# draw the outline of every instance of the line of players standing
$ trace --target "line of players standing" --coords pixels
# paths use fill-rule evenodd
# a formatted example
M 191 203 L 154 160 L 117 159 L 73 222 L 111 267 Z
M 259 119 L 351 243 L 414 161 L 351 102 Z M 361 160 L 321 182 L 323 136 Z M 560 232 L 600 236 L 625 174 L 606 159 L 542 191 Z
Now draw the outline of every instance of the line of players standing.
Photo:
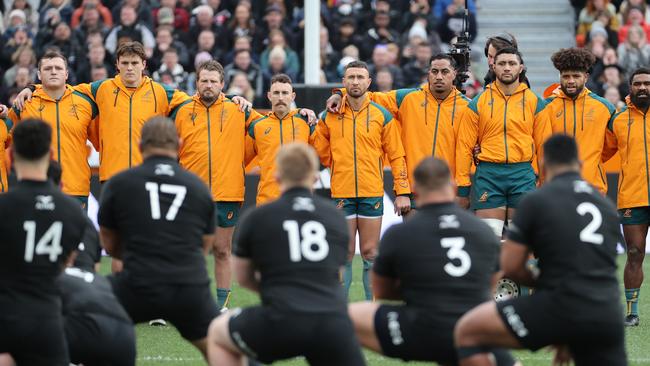
M 492 65 L 497 79 L 470 103 L 452 87 L 455 75 L 453 60 L 441 54 L 432 59 L 428 85 L 420 89 L 368 94 L 369 79 L 366 65 L 360 62 L 348 65 L 343 80 L 346 96 L 334 101 L 314 130 L 302 115 L 310 112 L 288 110 L 294 96 L 289 79 L 276 78 L 268 94 L 274 108 L 266 117 L 243 111 L 221 94 L 224 73 L 217 63 L 204 65 L 198 72 L 199 93 L 192 98 L 141 77 L 145 64 L 138 44 L 129 44 L 118 57 L 119 76 L 106 81 L 73 87 L 65 86 L 66 60 L 53 54 L 38 63 L 43 85 L 23 108 L 13 108 L 5 122 L 8 131 L 15 121 L 32 117 L 43 117 L 54 127 L 52 137 L 54 156 L 63 166 L 63 190 L 78 181 L 77 170 L 66 168 L 73 133 L 65 130 L 74 126 L 102 152 L 101 182 L 105 182 L 121 169 L 139 164 L 143 160 L 136 147 L 154 149 L 140 169 L 142 187 L 125 173 L 107 183 L 100 207 L 101 240 L 109 253 L 125 261 L 124 270 L 112 278 L 114 292 L 134 322 L 150 319 L 154 312 L 172 321 L 185 337 L 205 352 L 205 329 L 218 310 L 204 285 L 208 275 L 169 271 L 183 251 L 166 253 L 161 263 L 148 263 L 141 258 L 160 253 L 152 248 L 138 252 L 152 237 L 141 234 L 146 225 L 138 225 L 140 219 L 169 221 L 170 232 L 157 230 L 161 242 L 201 242 L 196 248 L 215 246 L 218 292 L 225 303 L 229 297 L 230 274 L 228 269 L 230 242 L 243 195 L 243 164 L 256 154 L 260 156 L 262 171 L 258 200 L 272 200 L 281 190 L 273 183 L 276 167 L 272 155 L 284 141 L 307 141 L 317 149 L 321 162 L 332 170 L 332 196 L 346 215 L 349 229 L 344 283 L 350 284 L 353 235 L 359 232 L 364 266 L 364 285 L 367 299 L 373 298 L 368 275 L 375 259 L 383 206 L 383 160 L 388 159 L 395 178 L 396 212 L 407 215 L 418 199 L 411 195 L 411 184 L 418 193 L 414 169 L 424 156 L 439 156 L 448 163 L 458 183 L 458 202 L 467 207 L 470 163 L 476 154 L 479 162 L 474 183 L 474 209 L 500 236 L 505 220 L 511 218 L 522 194 L 534 189 L 539 172 L 533 160 L 542 156 L 542 144 L 555 128 L 554 118 L 563 119 L 563 132 L 570 133 L 570 109 L 573 104 L 573 130 L 584 162 L 584 177 L 598 188 L 600 183 L 589 174 L 600 171 L 600 159 L 596 159 L 596 170 L 583 150 L 603 148 L 580 143 L 576 106 L 583 97 L 580 130 L 591 137 L 602 116 L 601 105 L 607 110 L 606 127 L 614 111 L 607 103 L 582 88 L 579 82 L 588 69 L 588 57 L 577 50 L 560 51 L 553 58 L 575 60 L 561 71 L 562 86 L 548 106 L 520 81 L 524 61 L 515 48 L 487 46 L 486 53 L 496 51 Z M 206 197 L 217 204 L 204 218 L 217 214 L 219 226 L 231 229 L 217 230 L 216 241 L 209 222 L 195 232 L 196 240 L 174 236 L 177 215 L 190 203 L 188 192 L 201 193 L 202 189 L 167 183 L 159 179 L 184 175 L 174 160 L 177 151 L 158 163 L 154 158 L 178 147 L 178 141 L 169 141 L 172 134 L 184 140 L 177 155 L 182 166 L 197 174 L 210 189 Z M 289 258 L 317 262 L 330 238 L 328 230 L 297 220 L 282 227 L 289 239 Z M 650 74 L 643 70 L 633 76 L 627 136 L 616 130 L 625 112 L 611 118 L 605 151 L 629 151 L 632 111 L 643 110 Z M 165 135 L 163 121 L 153 131 L 149 147 L 136 127 L 154 115 L 168 115 L 174 120 L 177 133 Z M 456 274 L 469 271 L 463 244 L 446 242 L 448 264 L 442 267 Z M 386 310 L 386 337 L 376 330 L 381 345 L 373 349 L 387 353 L 388 337 L 394 346 L 405 343 L 393 332 L 399 313 Z M 57 258 L 53 234 L 41 227 L 34 254 Z M 390 290 L 384 296 L 407 298 L 391 280 L 395 272 L 384 264 L 374 270 Z M 191 313 L 173 302 L 179 291 L 187 291 L 205 306 Z M 152 304 L 142 304 L 140 292 L 154 284 L 158 291 L 147 295 L 170 307 L 152 310 Z M 243 333 L 230 331 L 229 335 L 239 334 L 238 350 L 251 354 Z M 242 258 L 255 256 L 243 246 L 234 251 Z M 129 115 L 129 128 L 117 126 L 116 119 Z M 150 205 L 133 204 L 139 190 Z M 378 308 L 368 310 L 376 315 L 368 328 L 379 326 Z M 255 262 L 248 272 L 265 269 Z M 629 307 L 637 303 L 638 287 Z M 261 285 L 253 274 L 253 288 Z M 98 125 L 93 123 L 98 114 L 103 121 Z M 477 140 L 481 142 L 478 154 L 474 153 Z M 353 315 L 358 332 L 363 328 Z M 54 118 L 47 120 L 48 106 Z M 554 102 L 558 113 L 550 114 Z M 636 220 L 644 213 L 634 211 Z M 508 41 L 503 36 L 491 40 Z M 279 301 L 264 298 L 263 303 Z M 360 334 L 361 343 L 370 347 Z

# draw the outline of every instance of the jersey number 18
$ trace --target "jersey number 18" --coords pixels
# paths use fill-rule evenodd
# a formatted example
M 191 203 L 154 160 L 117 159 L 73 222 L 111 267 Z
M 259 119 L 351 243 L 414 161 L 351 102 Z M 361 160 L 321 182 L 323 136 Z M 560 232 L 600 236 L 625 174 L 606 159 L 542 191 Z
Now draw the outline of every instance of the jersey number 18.
M 329 252 L 329 246 L 326 240 L 326 229 L 320 222 L 314 221 L 307 221 L 301 227 L 296 220 L 285 220 L 283 223 L 283 228 L 288 234 L 290 260 L 293 262 L 299 262 L 303 258 L 309 261 L 316 262 L 320 261 L 326 258 Z

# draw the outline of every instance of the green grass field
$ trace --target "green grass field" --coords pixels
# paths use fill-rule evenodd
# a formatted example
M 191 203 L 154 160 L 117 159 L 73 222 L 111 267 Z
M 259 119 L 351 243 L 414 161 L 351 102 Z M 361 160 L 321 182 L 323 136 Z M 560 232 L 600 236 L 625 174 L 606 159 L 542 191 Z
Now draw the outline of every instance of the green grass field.
M 172 327 L 151 327 L 147 325 L 138 325 L 136 329 L 137 339 L 137 365 L 175 365 L 184 366 L 205 365 L 201 354 L 192 346 L 181 338 L 177 331 Z M 626 339 L 628 356 L 630 365 L 650 365 L 650 290 L 650 286 L 645 282 L 641 294 L 640 313 L 642 322 L 639 327 L 626 330 Z M 515 354 L 525 366 L 551 365 L 551 354 L 543 351 L 535 353 L 522 351 Z M 252 305 L 258 303 L 257 295 L 234 285 L 232 307 Z M 355 260 L 355 273 L 350 296 L 352 301 L 359 301 L 363 299 L 363 289 L 360 276 L 361 272 L 361 264 L 358 256 Z M 385 366 L 406 364 L 400 361 L 390 359 L 371 352 L 365 352 L 368 365 L 373 365 Z M 297 359 L 276 363 L 276 365 L 291 366 L 306 365 L 306 361 Z M 625 262 L 625 255 L 618 257 L 620 282 L 622 287 L 622 269 Z M 105 258 L 102 264 L 102 272 L 110 271 L 110 262 Z M 646 271 L 650 270 L 650 265 L 647 261 L 643 266 Z M 209 257 L 208 264 L 212 276 L 212 261 Z M 412 365 L 419 365 L 422 363 L 408 363 Z

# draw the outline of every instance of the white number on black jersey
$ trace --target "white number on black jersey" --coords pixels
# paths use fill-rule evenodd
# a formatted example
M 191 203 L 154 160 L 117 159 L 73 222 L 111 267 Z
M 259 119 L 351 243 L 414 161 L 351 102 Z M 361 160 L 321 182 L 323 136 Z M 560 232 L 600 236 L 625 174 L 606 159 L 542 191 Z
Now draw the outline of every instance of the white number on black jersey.
M 446 273 L 453 277 L 460 277 L 465 275 L 471 267 L 471 259 L 468 253 L 463 248 L 465 244 L 465 239 L 462 237 L 452 237 L 448 238 L 442 238 L 440 243 L 443 248 L 448 249 L 447 256 L 450 260 L 457 260 L 461 263 L 457 266 L 451 262 L 445 264 L 444 269 Z
M 174 200 L 164 218 L 168 221 L 173 221 L 175 218 L 183 202 L 187 192 L 187 188 L 184 186 L 169 184 L 158 184 L 154 182 L 146 182 L 145 188 L 149 193 L 151 212 L 152 219 L 157 220 L 161 219 L 161 213 L 159 197 L 159 192 L 169 194 L 175 195 Z
M 297 221 L 293 220 L 285 220 L 283 223 L 283 228 L 288 234 L 290 260 L 293 262 L 299 262 L 303 258 L 309 261 L 316 262 L 321 261 L 326 258 L 329 252 L 329 246 L 326 240 L 326 229 L 320 222 L 314 221 L 307 221 L 300 227 Z
M 23 228 L 26 232 L 24 260 L 29 263 L 33 262 L 34 255 L 48 255 L 50 262 L 56 262 L 58 257 L 63 252 L 61 245 L 60 245 L 62 233 L 62 222 L 56 221 L 50 226 L 40 239 L 36 242 L 36 221 L 25 221 L 23 224 Z
M 597 231 L 600 227 L 602 223 L 602 215 L 598 208 L 592 203 L 588 202 L 583 202 L 577 206 L 576 210 L 579 215 L 584 216 L 588 214 L 592 216 L 592 219 L 580 233 L 580 240 L 584 242 L 600 245 L 604 243 L 604 238 L 602 234 L 597 233 Z

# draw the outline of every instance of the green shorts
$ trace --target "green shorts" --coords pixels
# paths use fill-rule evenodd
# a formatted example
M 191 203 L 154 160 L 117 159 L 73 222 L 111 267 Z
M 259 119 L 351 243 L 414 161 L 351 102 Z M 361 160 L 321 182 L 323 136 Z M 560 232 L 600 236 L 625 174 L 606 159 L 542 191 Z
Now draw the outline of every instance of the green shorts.
M 472 189 L 472 208 L 476 210 L 485 209 L 489 209 L 501 207 L 516 208 L 519 201 L 525 194 L 536 189 L 536 177 L 534 171 L 530 162 L 503 164 L 498 163 L 480 162 L 476 170 L 474 177 L 474 183 Z
M 334 198 L 337 208 L 344 211 L 346 218 L 375 218 L 383 216 L 383 197 L 371 197 L 367 198 Z
M 641 207 L 618 209 L 620 220 L 622 225 L 631 225 L 650 224 L 650 206 L 645 206 Z
M 239 218 L 240 212 L 243 202 L 237 201 L 232 202 L 230 201 L 215 201 L 215 207 L 217 219 L 217 226 L 226 228 L 227 227 L 235 227 Z

